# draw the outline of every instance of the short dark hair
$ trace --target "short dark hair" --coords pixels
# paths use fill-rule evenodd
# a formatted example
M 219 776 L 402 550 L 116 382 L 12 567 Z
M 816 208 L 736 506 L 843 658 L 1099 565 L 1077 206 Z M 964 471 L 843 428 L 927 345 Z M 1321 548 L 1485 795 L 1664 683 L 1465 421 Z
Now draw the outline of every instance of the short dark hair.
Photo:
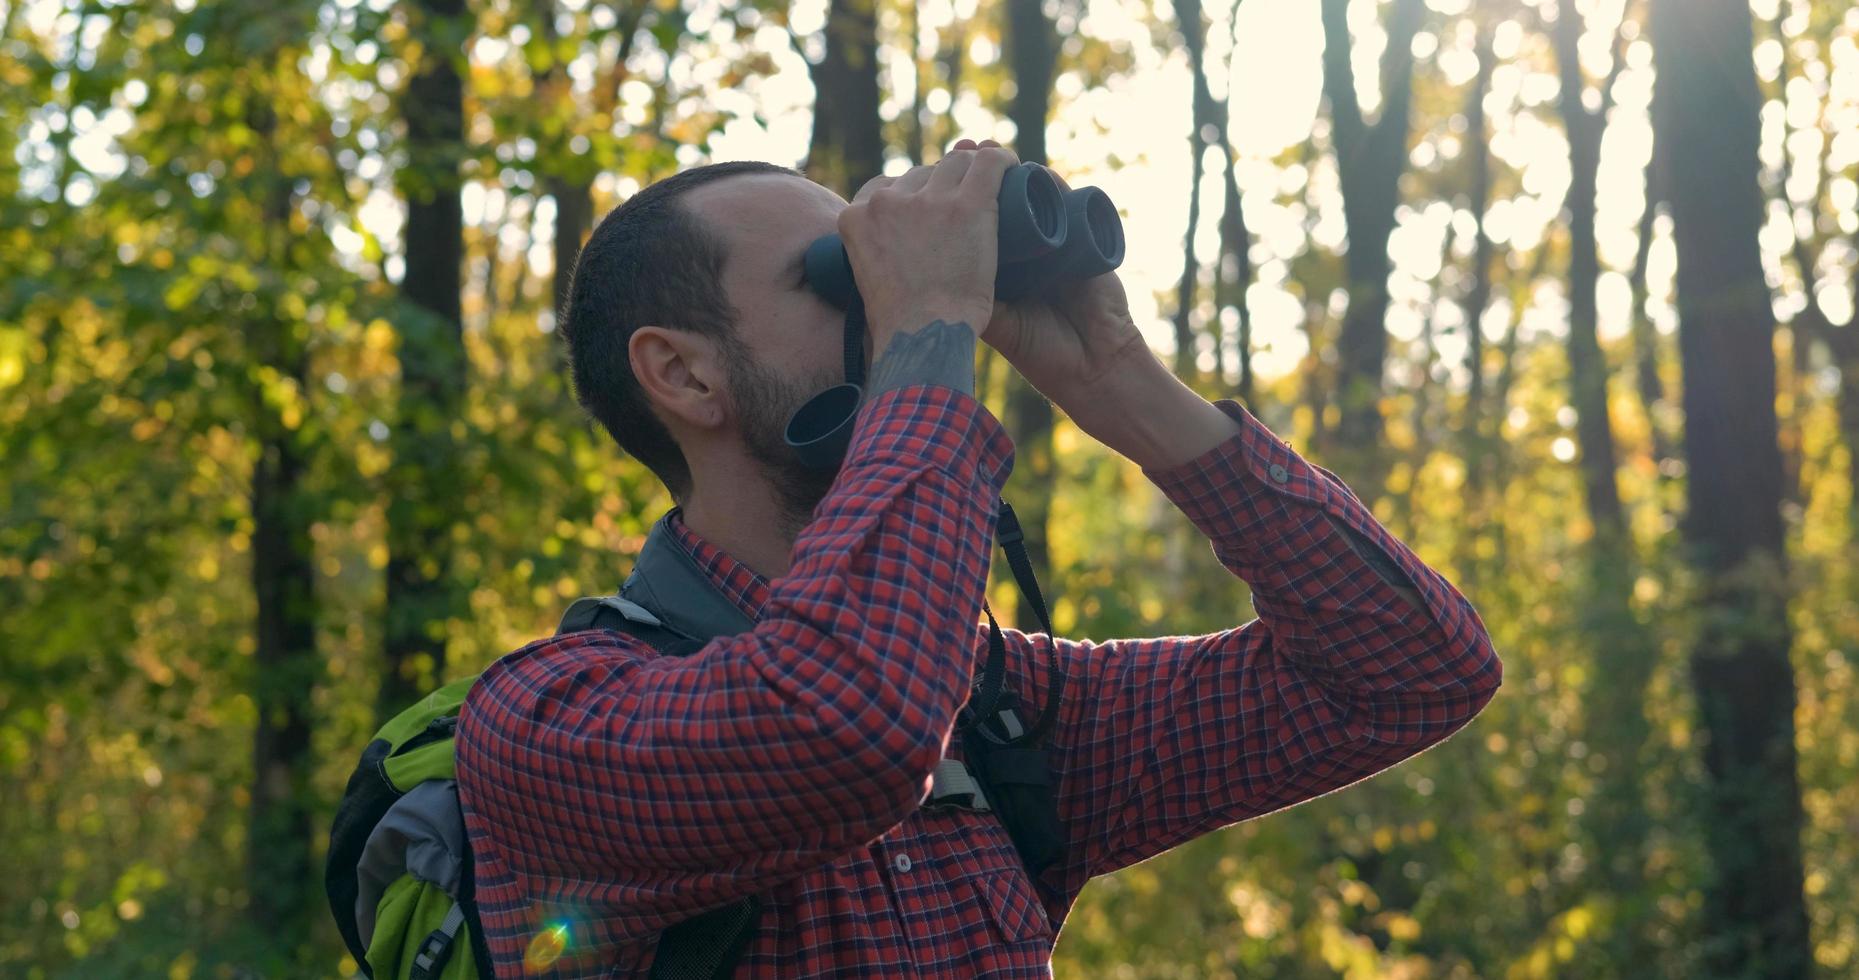
M 772 173 L 804 178 L 797 170 L 758 161 L 734 161 L 692 168 L 651 184 L 614 209 L 600 222 L 576 261 L 562 318 L 576 400 L 606 429 L 620 447 L 653 471 L 679 501 L 688 497 L 692 482 L 688 463 L 671 434 L 655 414 L 630 368 L 629 339 L 640 326 L 651 324 L 707 336 L 726 344 L 733 342 L 737 312 L 730 305 L 720 280 L 727 253 L 715 234 L 677 200 L 684 192 L 704 184 L 736 175 Z

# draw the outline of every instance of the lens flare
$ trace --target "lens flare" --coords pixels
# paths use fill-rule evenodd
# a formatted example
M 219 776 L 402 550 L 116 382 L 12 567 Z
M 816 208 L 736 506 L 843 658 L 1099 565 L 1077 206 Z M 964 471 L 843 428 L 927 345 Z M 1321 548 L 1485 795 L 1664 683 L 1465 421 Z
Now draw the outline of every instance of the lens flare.
M 569 929 L 566 923 L 557 923 L 538 933 L 532 940 L 527 949 L 523 960 L 525 972 L 531 974 L 543 972 L 555 964 L 566 950 L 569 940 Z

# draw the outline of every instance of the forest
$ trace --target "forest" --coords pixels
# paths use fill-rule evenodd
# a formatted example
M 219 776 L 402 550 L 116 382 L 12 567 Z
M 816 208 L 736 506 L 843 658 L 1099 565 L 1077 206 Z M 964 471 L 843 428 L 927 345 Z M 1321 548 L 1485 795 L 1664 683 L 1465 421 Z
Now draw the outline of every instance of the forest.
M 383 721 L 424 693 L 550 633 L 573 598 L 613 592 L 670 495 L 576 406 L 556 318 L 578 253 L 597 220 L 652 181 L 702 163 L 751 158 L 795 167 L 848 199 L 869 179 L 935 161 L 960 138 L 992 139 L 1117 203 L 1130 247 L 1120 274 L 1151 349 L 1203 397 L 1236 399 L 1308 458 L 1341 476 L 1382 522 L 1472 601 L 1504 662 L 1504 687 L 1482 715 L 1442 745 L 1347 790 L 1217 832 L 1090 884 L 1064 925 L 1051 966 L 1057 978 L 1786 978 L 1859 976 L 1859 581 L 1851 567 L 1859 525 L 1859 9 L 1841 0 L 241 0 L 0 0 L 0 977 L 356 977 L 322 892 L 331 818 L 359 752 Z M 1018 447 L 1008 487 L 1060 634 L 1093 639 L 1211 633 L 1253 618 L 1245 588 L 1136 466 L 1090 439 L 990 351 L 981 353 L 978 395 Z M 999 559 L 988 594 L 1003 623 L 1034 627 Z

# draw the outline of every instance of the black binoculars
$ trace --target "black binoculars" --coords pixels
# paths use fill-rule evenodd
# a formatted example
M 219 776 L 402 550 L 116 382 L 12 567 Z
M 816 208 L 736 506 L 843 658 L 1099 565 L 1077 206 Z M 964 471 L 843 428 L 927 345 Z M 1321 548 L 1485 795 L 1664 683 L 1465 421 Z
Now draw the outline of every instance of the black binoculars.
M 1116 269 L 1124 259 L 1125 245 L 1120 217 L 1105 192 L 1092 186 L 1064 192 L 1051 172 L 1038 164 L 1024 163 L 1006 172 L 998 195 L 999 213 L 996 300 L 1009 302 L 1036 294 L 1057 281 L 1087 279 Z M 785 434 L 786 442 L 807 466 L 817 469 L 835 469 L 843 458 L 863 396 L 865 324 L 861 299 L 842 240 L 835 234 L 813 240 L 803 258 L 808 288 L 847 313 L 844 337 L 845 382 L 817 394 L 792 415 Z
M 1120 217 L 1107 195 L 1095 186 L 1063 191 L 1049 170 L 1035 163 L 1022 163 L 1006 173 L 999 191 L 998 266 L 994 295 L 998 301 L 1014 301 L 1039 292 L 1053 282 L 1090 278 L 1116 269 L 1124 259 L 1125 245 Z M 848 309 L 857 290 L 852 268 L 840 237 L 834 233 L 815 240 L 805 254 L 805 275 L 811 290 L 839 308 Z

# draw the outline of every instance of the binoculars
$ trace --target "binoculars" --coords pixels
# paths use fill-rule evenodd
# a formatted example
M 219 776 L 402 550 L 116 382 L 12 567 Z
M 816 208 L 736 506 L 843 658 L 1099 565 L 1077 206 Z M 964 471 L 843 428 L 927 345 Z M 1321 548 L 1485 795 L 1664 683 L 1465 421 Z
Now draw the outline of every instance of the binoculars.
M 995 288 L 995 300 L 1009 302 L 1030 296 L 1059 281 L 1090 278 L 1116 269 L 1124 259 L 1125 243 L 1120 218 L 1106 193 L 1092 186 L 1063 192 L 1050 171 L 1036 163 L 1023 163 L 1005 173 L 999 193 L 998 261 Z M 845 382 L 818 393 L 791 416 L 784 436 L 788 445 L 807 466 L 825 471 L 838 467 L 848 447 L 857 411 L 863 400 L 864 362 L 862 349 L 865 329 L 863 306 L 843 241 L 835 234 L 813 240 L 803 258 L 808 288 L 846 313 L 844 341 Z
M 1023 163 L 1005 173 L 999 193 L 998 264 L 994 295 L 998 301 L 1014 301 L 1039 292 L 1056 281 L 1088 279 L 1116 269 L 1124 259 L 1125 245 L 1120 217 L 1105 192 L 1092 186 L 1063 192 L 1049 170 L 1035 163 Z M 804 265 L 807 282 L 814 292 L 840 309 L 848 309 L 857 293 L 852 267 L 839 235 L 817 238 L 805 252 Z

